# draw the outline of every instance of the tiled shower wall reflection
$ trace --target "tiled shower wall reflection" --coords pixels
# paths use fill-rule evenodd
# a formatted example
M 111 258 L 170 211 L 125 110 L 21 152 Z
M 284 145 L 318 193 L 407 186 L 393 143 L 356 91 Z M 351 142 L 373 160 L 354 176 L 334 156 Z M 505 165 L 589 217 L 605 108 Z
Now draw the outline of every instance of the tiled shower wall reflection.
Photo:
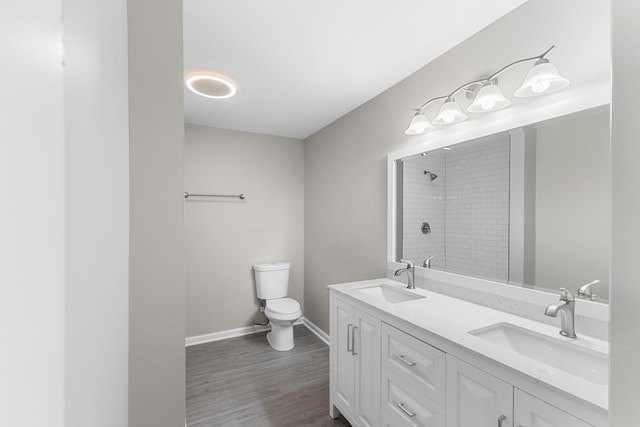
M 421 265 L 423 259 L 434 254 L 431 267 L 501 281 L 508 281 L 509 227 L 509 173 L 510 155 L 508 133 L 489 137 L 469 143 L 454 145 L 450 151 L 437 150 L 404 162 L 403 256 Z M 431 233 L 423 235 L 421 228 L 422 222 L 429 222 Z M 439 177 L 432 181 L 424 170 L 436 173 Z
M 446 176 L 445 165 L 445 152 L 441 150 L 432 152 L 425 156 L 420 156 L 403 162 L 404 173 L 403 178 L 403 258 L 412 261 L 420 266 L 426 257 L 433 256 L 432 267 L 443 269 L 445 256 L 445 205 L 444 201 Z M 431 232 L 424 235 L 421 229 L 424 221 L 429 224 Z M 436 179 L 432 180 L 424 171 L 428 171 L 437 175 Z
M 447 153 L 446 224 L 446 271 L 457 272 L 502 281 L 508 281 L 509 247 L 509 175 L 510 155 L 508 134 L 490 136 L 484 140 L 455 147 Z

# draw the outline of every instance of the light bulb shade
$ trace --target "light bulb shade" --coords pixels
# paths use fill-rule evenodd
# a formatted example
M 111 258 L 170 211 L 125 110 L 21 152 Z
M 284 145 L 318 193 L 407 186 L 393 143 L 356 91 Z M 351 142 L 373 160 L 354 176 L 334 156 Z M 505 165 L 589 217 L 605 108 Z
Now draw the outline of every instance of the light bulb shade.
M 494 111 L 504 108 L 510 105 L 511 101 L 504 96 L 500 88 L 495 84 L 485 84 L 478 92 L 473 102 L 468 106 L 467 111 L 475 113 Z
M 448 125 L 460 122 L 466 120 L 468 117 L 461 111 L 460 107 L 454 99 L 450 98 L 445 101 L 445 102 L 440 109 L 438 116 L 434 119 L 433 123 L 437 125 Z
M 422 134 L 430 130 L 434 130 L 434 127 L 425 115 L 417 110 L 411 121 L 408 128 L 406 129 L 405 134 L 410 135 L 415 135 Z
M 555 92 L 569 85 L 569 80 L 559 75 L 557 68 L 546 59 L 540 59 L 536 63 L 527 74 L 521 87 L 516 90 L 515 96 L 520 97 L 530 97 Z

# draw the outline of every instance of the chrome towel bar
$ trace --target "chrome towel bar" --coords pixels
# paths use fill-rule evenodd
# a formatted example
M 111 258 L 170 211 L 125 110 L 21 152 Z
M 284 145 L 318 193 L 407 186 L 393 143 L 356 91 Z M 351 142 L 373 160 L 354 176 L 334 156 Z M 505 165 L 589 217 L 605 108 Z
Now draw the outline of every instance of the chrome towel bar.
M 243 200 L 247 197 L 246 196 L 245 194 L 234 195 L 230 195 L 208 194 L 200 194 L 184 192 L 184 198 L 187 199 L 190 197 L 212 197 L 233 198 L 240 198 L 238 199 Z

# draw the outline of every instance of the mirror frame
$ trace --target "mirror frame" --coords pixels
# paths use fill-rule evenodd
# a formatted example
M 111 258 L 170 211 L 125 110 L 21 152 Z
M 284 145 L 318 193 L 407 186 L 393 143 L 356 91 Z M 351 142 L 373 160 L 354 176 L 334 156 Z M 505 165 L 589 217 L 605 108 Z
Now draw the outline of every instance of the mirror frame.
M 416 145 L 387 154 L 387 269 L 398 268 L 396 241 L 397 237 L 396 221 L 397 217 L 397 160 L 424 152 L 449 146 L 520 127 L 589 109 L 610 104 L 610 85 L 606 84 L 594 85 L 588 88 L 570 90 L 562 97 L 547 96 L 535 100 L 540 102 L 523 103 L 514 108 L 502 110 L 498 120 L 471 120 L 420 136 Z M 550 297 L 557 298 L 557 294 L 547 289 L 535 289 L 438 270 L 429 270 L 419 267 L 416 271 L 416 275 L 444 282 L 453 282 L 457 285 L 536 304 L 547 304 Z M 595 302 L 580 300 L 583 310 L 582 314 L 608 321 L 608 304 L 601 302 Z

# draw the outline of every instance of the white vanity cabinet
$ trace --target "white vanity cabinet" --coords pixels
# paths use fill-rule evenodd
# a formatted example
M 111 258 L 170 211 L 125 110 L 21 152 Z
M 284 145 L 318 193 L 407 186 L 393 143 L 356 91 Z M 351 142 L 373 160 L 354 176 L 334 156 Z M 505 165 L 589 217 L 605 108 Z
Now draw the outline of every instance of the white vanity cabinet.
M 368 427 L 377 427 L 380 423 L 380 353 L 381 321 L 343 301 L 337 298 L 332 300 L 331 319 L 331 385 L 332 403 L 350 420 L 356 420 L 359 426 Z M 332 406 L 332 416 L 334 410 Z
M 605 411 L 560 391 L 553 389 L 513 370 L 505 368 L 442 337 L 399 318 L 393 314 L 393 308 L 383 309 L 350 295 L 331 290 L 330 347 L 330 415 L 337 418 L 339 411 L 355 427 L 572 427 L 608 427 L 607 415 Z

